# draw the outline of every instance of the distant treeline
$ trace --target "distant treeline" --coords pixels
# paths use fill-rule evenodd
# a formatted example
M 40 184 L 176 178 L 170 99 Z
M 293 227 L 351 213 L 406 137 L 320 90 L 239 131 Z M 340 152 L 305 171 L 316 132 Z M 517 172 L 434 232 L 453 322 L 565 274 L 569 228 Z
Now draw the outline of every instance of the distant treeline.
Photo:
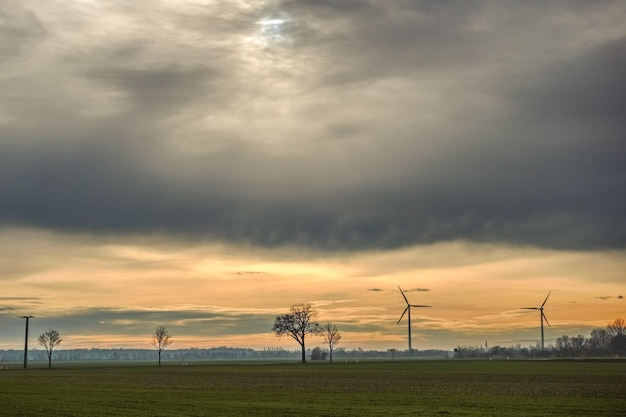
M 164 350 L 161 354 L 162 360 L 177 361 L 240 359 L 262 359 L 298 357 L 298 351 L 292 351 L 281 349 L 256 350 L 244 348 L 219 347 L 206 349 L 198 348 Z M 154 349 L 116 348 L 109 349 L 97 348 L 87 349 L 60 349 L 54 351 L 54 358 L 58 361 L 94 361 L 98 360 L 113 361 L 131 361 L 154 360 L 156 353 Z M 23 350 L 0 350 L 0 360 L 11 361 L 23 360 Z M 34 361 L 47 360 L 46 351 L 33 349 L 28 351 L 28 359 Z
M 539 344 L 525 348 L 520 345 L 505 347 L 496 345 L 491 347 L 485 346 L 460 346 L 455 349 L 455 357 L 462 358 L 500 358 L 523 357 L 529 358 L 536 357 L 557 357 L 561 358 L 580 357 L 626 356 L 626 322 L 619 318 L 604 327 L 592 330 L 589 338 L 582 335 L 572 336 L 565 335 L 556 339 L 555 343 L 542 350 Z
M 244 348 L 219 347 L 202 349 L 198 348 L 164 350 L 161 357 L 163 361 L 178 361 L 182 363 L 189 361 L 218 360 L 244 360 L 267 359 L 300 359 L 300 349 L 290 350 L 279 348 L 270 348 L 259 350 Z M 156 354 L 154 349 L 111 349 L 92 348 L 88 349 L 62 349 L 54 351 L 55 361 L 134 361 L 155 360 Z M 449 351 L 442 350 L 400 351 L 385 351 L 356 349 L 348 350 L 344 348 L 339 348 L 332 353 L 335 360 L 377 358 L 430 357 L 444 358 L 451 356 Z M 9 362 L 23 361 L 23 350 L 12 350 L 0 350 L 0 361 Z M 47 361 L 47 356 L 44 350 L 33 349 L 28 351 L 28 361 Z M 308 349 L 307 353 L 310 358 L 315 350 Z

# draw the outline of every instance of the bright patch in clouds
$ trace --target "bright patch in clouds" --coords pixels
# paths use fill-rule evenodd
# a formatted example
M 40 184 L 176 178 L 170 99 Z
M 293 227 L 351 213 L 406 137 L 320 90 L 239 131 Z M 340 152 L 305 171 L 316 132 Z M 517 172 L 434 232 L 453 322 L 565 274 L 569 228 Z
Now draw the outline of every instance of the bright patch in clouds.
M 287 21 L 283 20 L 285 19 L 264 19 L 260 21 L 259 20 L 259 24 L 264 27 L 273 28 L 278 28 Z

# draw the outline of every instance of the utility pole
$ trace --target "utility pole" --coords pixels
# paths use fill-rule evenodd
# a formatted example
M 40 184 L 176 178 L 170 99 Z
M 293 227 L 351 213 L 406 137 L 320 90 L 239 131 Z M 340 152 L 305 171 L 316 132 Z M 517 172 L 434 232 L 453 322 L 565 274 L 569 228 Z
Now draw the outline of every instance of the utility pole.
M 29 319 L 35 317 L 33 316 L 20 316 L 18 317 L 26 319 L 25 340 L 24 357 L 23 368 L 26 369 L 27 367 L 27 363 L 28 343 L 28 335 Z

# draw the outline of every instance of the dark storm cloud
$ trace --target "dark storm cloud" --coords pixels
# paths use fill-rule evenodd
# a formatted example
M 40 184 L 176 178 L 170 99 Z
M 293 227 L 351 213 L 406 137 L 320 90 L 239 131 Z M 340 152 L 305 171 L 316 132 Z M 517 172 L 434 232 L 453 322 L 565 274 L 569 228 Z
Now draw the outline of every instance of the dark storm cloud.
M 610 127 L 624 127 L 623 113 L 626 109 L 626 83 L 622 75 L 626 67 L 626 40 L 621 38 L 600 46 L 579 57 L 566 59 L 536 77 L 530 77 L 514 91 L 516 101 L 532 114 L 533 119 L 543 116 L 543 121 L 556 123 L 561 122 L 572 123 L 578 121 L 582 123 L 611 123 Z
M 88 35 L 74 49 L 34 48 L 30 59 L 43 65 L 27 66 L 21 59 L 11 58 L 0 67 L 0 85 L 6 93 L 0 101 L 0 224 L 114 233 L 163 233 L 268 246 L 299 245 L 323 249 L 389 248 L 457 239 L 559 248 L 623 248 L 626 242 L 624 185 L 626 174 L 624 139 L 626 34 L 611 25 L 619 2 L 602 2 L 589 20 L 587 5 L 570 2 L 565 10 L 519 2 L 500 3 L 376 2 L 327 0 L 278 2 L 270 8 L 240 11 L 231 5 L 221 17 L 201 7 L 154 13 L 153 19 L 141 19 L 141 5 L 113 10 L 123 16 L 135 17 L 137 28 L 97 41 Z M 10 31 L 11 37 L 58 42 L 49 26 L 57 24 L 25 9 L 4 11 L 26 23 Z M 257 19 L 286 15 L 284 34 L 264 39 Z M 264 45 L 282 36 L 290 42 Z

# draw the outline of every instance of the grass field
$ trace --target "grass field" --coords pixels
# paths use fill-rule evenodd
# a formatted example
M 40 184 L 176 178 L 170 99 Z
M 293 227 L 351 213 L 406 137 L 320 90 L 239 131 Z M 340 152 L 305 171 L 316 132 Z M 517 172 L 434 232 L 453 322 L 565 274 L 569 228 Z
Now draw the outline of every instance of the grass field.
M 160 368 L 152 365 L 68 366 L 60 364 L 54 369 L 0 370 L 0 416 L 273 416 L 471 416 L 626 416 L 626 361 L 485 361 L 435 360 L 420 361 L 372 362 L 323 364 L 267 363 L 195 364 L 191 366 L 166 365 Z

